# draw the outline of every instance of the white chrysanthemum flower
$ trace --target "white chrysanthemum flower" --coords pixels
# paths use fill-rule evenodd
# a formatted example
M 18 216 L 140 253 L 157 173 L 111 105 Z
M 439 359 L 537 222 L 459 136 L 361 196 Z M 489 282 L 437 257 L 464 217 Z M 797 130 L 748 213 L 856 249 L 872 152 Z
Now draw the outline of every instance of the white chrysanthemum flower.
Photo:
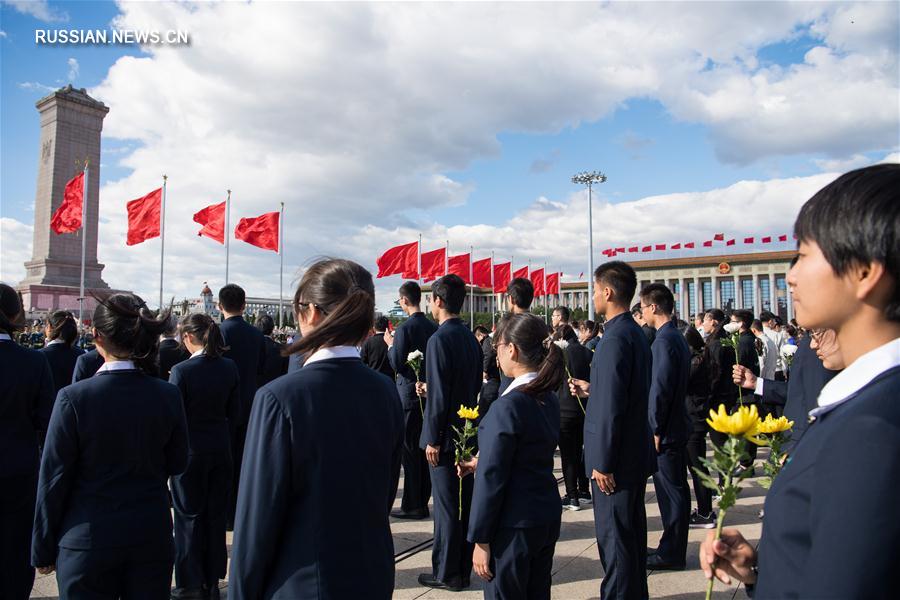
M 740 329 L 741 323 L 731 322 L 724 325 L 724 330 L 730 334 L 737 333 Z
M 407 362 L 410 362 L 416 360 L 421 359 L 425 356 L 424 355 L 420 350 L 417 350 L 410 352 L 407 357 Z

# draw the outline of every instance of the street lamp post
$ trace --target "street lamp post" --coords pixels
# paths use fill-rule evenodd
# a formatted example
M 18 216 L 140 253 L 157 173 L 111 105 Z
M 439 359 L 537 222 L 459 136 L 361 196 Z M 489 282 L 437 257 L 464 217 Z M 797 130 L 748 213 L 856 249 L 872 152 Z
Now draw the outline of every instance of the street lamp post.
M 586 185 L 589 192 L 588 215 L 588 237 L 589 245 L 588 268 L 588 318 L 593 321 L 595 318 L 595 313 L 593 297 L 594 270 L 593 253 L 592 214 L 592 185 L 596 183 L 604 183 L 608 178 L 602 173 L 598 171 L 589 172 L 584 171 L 572 176 L 571 182 L 577 184 Z

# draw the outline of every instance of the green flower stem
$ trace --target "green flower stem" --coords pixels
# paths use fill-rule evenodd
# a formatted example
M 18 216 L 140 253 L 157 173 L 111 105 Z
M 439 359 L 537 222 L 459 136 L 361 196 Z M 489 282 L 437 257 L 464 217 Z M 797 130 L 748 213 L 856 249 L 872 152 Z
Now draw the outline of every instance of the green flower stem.
M 720 500 L 716 531 L 714 541 L 721 539 L 721 533 L 726 513 L 731 506 L 726 499 L 731 497 L 731 495 L 726 495 L 726 490 L 730 490 L 733 485 L 733 474 L 735 469 L 739 463 L 742 450 L 740 446 L 743 442 L 743 440 L 730 435 L 726 443 L 726 448 L 728 452 L 727 467 L 724 474 L 724 482 L 720 489 L 720 494 L 726 501 L 727 506 L 723 506 Z M 714 582 L 714 576 L 708 582 L 706 594 L 706 600 L 710 600 L 712 593 Z
M 721 533 L 723 526 L 726 511 L 720 509 L 719 513 L 717 517 L 717 523 L 716 532 L 714 540 L 719 540 L 721 537 Z M 711 600 L 714 582 L 714 575 L 713 578 L 709 579 L 706 592 L 706 600 Z
M 586 411 L 580 397 L 575 393 L 575 397 L 584 415 L 586 415 Z M 567 363 L 565 369 L 567 377 L 567 381 L 573 378 L 570 372 Z
M 419 401 L 420 409 L 421 414 L 424 420 L 424 411 L 423 400 L 422 396 L 417 393 L 417 397 Z M 419 369 L 414 368 L 414 372 L 416 376 L 416 383 L 421 382 Z

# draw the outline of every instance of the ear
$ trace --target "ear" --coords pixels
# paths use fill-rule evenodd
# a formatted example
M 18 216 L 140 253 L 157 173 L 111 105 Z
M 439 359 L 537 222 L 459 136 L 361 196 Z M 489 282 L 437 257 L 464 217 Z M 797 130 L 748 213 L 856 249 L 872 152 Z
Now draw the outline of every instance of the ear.
M 891 285 L 891 278 L 882 263 L 878 262 L 871 263 L 854 266 L 850 268 L 846 276 L 855 288 L 856 298 L 861 301 L 877 302 L 878 304 L 887 303 Z

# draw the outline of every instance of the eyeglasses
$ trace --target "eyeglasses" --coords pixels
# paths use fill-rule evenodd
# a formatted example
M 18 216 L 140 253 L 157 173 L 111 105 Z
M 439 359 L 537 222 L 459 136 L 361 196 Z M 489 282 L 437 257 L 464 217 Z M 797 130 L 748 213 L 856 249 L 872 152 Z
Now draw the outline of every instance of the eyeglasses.
M 641 304 L 640 307 L 642 310 L 645 309 L 655 306 L 655 304 Z
M 512 345 L 510 343 L 506 342 L 497 342 L 493 344 L 493 347 L 495 351 L 501 347 L 501 346 L 510 345 Z

